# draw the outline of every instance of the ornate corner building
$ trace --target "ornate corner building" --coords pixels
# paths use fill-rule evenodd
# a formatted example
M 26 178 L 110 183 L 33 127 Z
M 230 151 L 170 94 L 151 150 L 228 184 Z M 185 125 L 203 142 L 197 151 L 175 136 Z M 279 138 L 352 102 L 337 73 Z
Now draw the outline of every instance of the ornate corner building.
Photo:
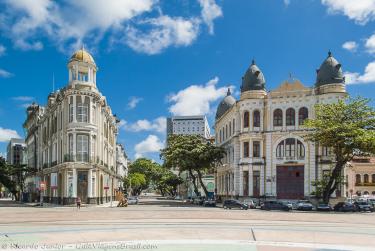
M 114 196 L 114 190 L 122 188 L 122 170 L 118 170 L 116 159 L 117 120 L 110 108 L 105 97 L 98 90 L 96 80 L 97 67 L 93 58 L 86 50 L 82 49 L 75 52 L 71 57 L 68 63 L 69 81 L 68 85 L 62 89 L 48 95 L 48 104 L 44 107 L 33 104 L 27 108 L 27 118 L 23 125 L 26 132 L 26 143 L 28 151 L 28 165 L 38 169 L 38 174 L 30 180 L 28 186 L 32 186 L 38 194 L 40 181 L 45 181 L 46 189 L 42 192 L 45 202 L 64 204 L 72 204 L 78 196 L 85 203 L 99 204 L 110 200 L 111 192 Z
M 240 99 L 236 100 L 228 90 L 227 96 L 222 100 L 217 109 L 215 124 L 216 141 L 217 145 L 224 147 L 227 153 L 222 165 L 218 169 L 216 175 L 216 193 L 221 196 L 228 197 L 246 197 L 257 198 L 266 196 L 281 199 L 299 199 L 311 196 L 313 189 L 311 182 L 316 180 L 331 169 L 333 159 L 328 148 L 303 140 L 308 131 L 303 125 L 305 119 L 314 117 L 314 105 L 321 103 L 331 103 L 343 99 L 347 96 L 341 64 L 329 53 L 317 72 L 315 87 L 306 87 L 300 81 L 291 79 L 282 83 L 276 90 L 266 91 L 266 83 L 264 75 L 254 60 L 243 77 Z M 344 186 L 336 192 L 337 196 L 344 194 Z

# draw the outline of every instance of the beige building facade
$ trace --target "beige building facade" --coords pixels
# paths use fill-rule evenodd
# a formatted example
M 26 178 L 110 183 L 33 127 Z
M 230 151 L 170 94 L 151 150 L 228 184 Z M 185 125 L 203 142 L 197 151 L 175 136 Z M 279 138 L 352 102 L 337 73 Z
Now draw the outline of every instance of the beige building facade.
M 86 50 L 82 49 L 75 52 L 67 64 L 69 79 L 67 86 L 48 95 L 48 104 L 44 107 L 34 104 L 27 108 L 27 117 L 24 126 L 26 133 L 26 143 L 28 151 L 28 165 L 35 167 L 39 170 L 38 175 L 28 181 L 28 187 L 38 193 L 41 180 L 46 183 L 46 190 L 41 192 L 45 202 L 64 204 L 72 204 L 78 196 L 83 201 L 81 202 L 99 204 L 110 200 L 110 195 L 114 195 L 114 191 L 122 186 L 122 178 L 116 167 L 116 156 L 117 120 L 110 108 L 105 97 L 97 89 L 96 76 L 98 69 L 92 56 Z
M 309 131 L 302 125 L 307 118 L 314 118 L 314 108 L 315 104 L 336 102 L 347 97 L 341 66 L 330 52 L 317 72 L 317 81 L 313 87 L 307 87 L 297 80 L 293 79 L 284 82 L 276 89 L 267 92 L 265 77 L 253 60 L 242 79 L 240 99 L 236 100 L 231 94 L 229 89 L 227 95 L 218 106 L 216 116 L 215 129 L 217 145 L 224 147 L 227 153 L 222 165 L 218 167 L 216 175 L 216 194 L 225 197 L 234 197 L 251 198 L 270 197 L 280 199 L 302 199 L 310 196 L 314 189 L 311 183 L 322 177 L 323 173 L 331 169 L 333 161 L 329 149 L 306 141 L 303 136 Z M 343 187 L 336 194 L 342 195 Z
M 375 197 L 375 157 L 363 157 L 361 158 L 357 157 L 347 164 L 346 169 L 346 185 L 347 183 L 346 190 L 346 197 L 370 196 Z

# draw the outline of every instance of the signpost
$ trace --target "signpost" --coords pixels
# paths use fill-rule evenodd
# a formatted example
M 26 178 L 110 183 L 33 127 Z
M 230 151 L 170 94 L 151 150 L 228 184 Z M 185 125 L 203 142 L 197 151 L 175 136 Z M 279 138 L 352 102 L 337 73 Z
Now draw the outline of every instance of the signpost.
M 40 181 L 40 188 L 39 186 L 40 194 L 40 206 L 43 206 L 43 191 L 47 190 L 46 189 L 46 182 L 44 181 Z

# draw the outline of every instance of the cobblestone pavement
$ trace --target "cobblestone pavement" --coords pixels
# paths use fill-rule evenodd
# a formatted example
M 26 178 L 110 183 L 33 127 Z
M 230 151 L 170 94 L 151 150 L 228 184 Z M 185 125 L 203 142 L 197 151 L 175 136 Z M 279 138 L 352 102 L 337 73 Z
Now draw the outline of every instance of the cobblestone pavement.
M 145 250 L 213 250 L 217 251 L 226 250 L 375 250 L 375 213 L 329 213 L 307 212 L 269 212 L 258 210 L 224 210 L 220 208 L 207 208 L 188 205 L 180 202 L 150 198 L 140 198 L 140 205 L 131 205 L 126 208 L 109 208 L 109 204 L 99 207 L 83 207 L 80 211 L 73 207 L 15 207 L 10 203 L 0 206 L 0 250 L 19 250 L 23 249 L 34 250 Z

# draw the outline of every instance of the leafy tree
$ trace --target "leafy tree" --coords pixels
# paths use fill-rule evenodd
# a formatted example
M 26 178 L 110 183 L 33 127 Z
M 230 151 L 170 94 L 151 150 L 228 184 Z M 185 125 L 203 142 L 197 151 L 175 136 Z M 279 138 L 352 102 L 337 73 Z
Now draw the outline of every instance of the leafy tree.
M 167 169 L 163 168 L 161 168 L 160 176 L 158 178 L 155 182 L 156 189 L 157 188 L 160 192 L 163 197 L 167 194 L 171 196 L 176 196 L 177 192 L 177 189 L 178 185 L 182 184 L 183 182 L 182 178 L 178 176 L 171 171 Z
M 129 169 L 129 173 L 139 173 L 144 174 L 146 182 L 142 190 L 150 187 L 155 179 L 157 179 L 159 168 L 160 170 L 160 164 L 157 163 L 152 160 L 145 158 L 139 158 L 130 165 Z
M 339 102 L 330 104 L 318 104 L 315 108 L 315 119 L 310 119 L 305 122 L 305 126 L 312 131 L 304 137 L 308 140 L 317 143 L 317 144 L 331 148 L 335 157 L 334 165 L 326 181 L 321 181 L 322 191 L 322 198 L 325 203 L 328 203 L 331 195 L 337 188 L 341 182 L 341 178 L 342 172 L 347 162 L 352 160 L 355 156 L 361 156 L 375 153 L 375 111 L 372 107 L 368 106 L 369 100 L 362 98 L 357 98 L 346 101 L 340 100 Z
M 145 185 L 146 185 L 146 178 L 144 174 L 140 173 L 133 173 L 129 174 L 129 185 L 132 190 L 132 194 L 135 195 L 139 195 L 142 191 L 143 190 Z
M 164 165 L 168 168 L 179 168 L 179 172 L 187 171 L 192 179 L 195 194 L 199 194 L 197 186 L 197 181 L 199 182 L 207 197 L 208 192 L 206 187 L 202 180 L 203 174 L 212 171 L 225 155 L 225 150 L 221 147 L 217 147 L 206 139 L 198 135 L 172 135 L 174 134 L 168 136 L 168 146 L 161 151 L 161 157 L 164 161 Z

